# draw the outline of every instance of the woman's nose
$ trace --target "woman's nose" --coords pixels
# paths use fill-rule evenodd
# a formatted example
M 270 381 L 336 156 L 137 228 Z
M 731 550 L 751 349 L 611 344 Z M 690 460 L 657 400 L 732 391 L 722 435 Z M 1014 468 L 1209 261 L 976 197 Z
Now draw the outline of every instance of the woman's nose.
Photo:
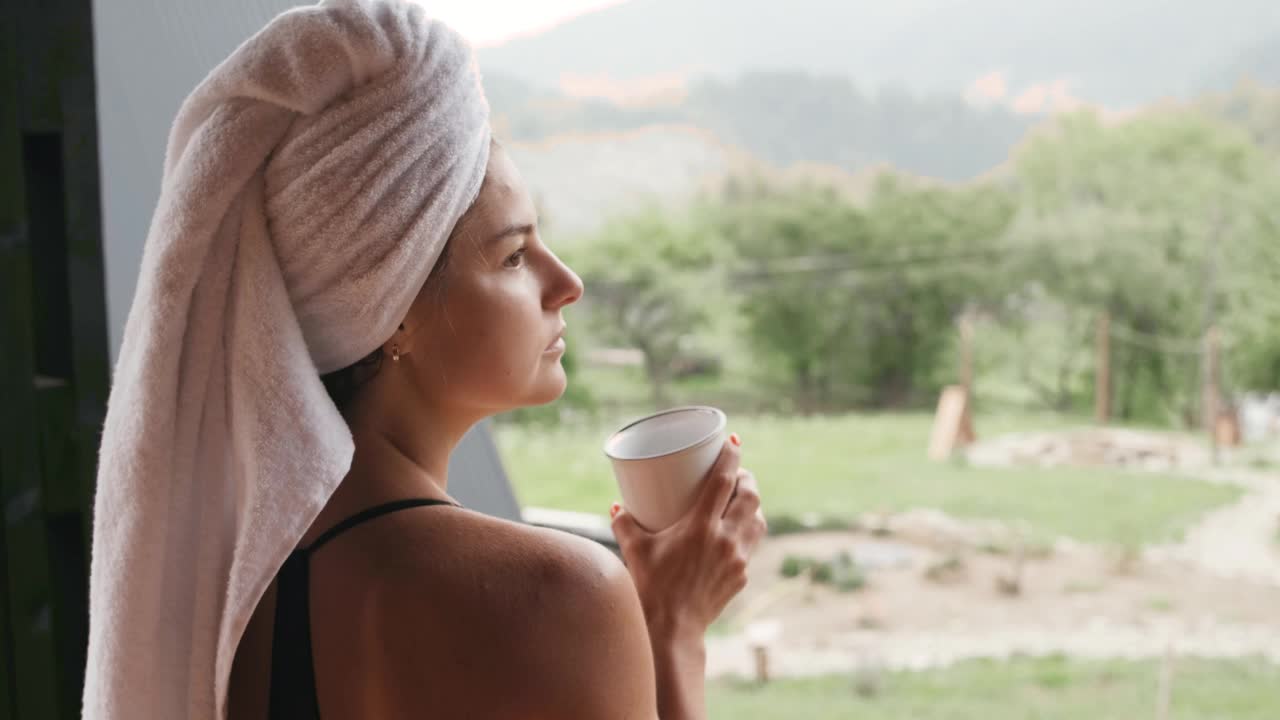
M 550 304 L 553 310 L 572 304 L 580 299 L 584 291 L 584 284 L 580 277 L 556 256 L 555 261 L 555 278 L 550 295 Z

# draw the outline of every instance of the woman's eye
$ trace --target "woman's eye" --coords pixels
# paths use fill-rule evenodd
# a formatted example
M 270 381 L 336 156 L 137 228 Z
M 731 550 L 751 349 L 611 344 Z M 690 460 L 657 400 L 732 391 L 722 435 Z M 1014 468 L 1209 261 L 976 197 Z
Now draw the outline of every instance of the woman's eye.
M 518 267 L 522 262 L 523 257 L 525 253 L 525 249 L 522 248 L 511 255 L 504 261 L 504 265 L 511 267 Z

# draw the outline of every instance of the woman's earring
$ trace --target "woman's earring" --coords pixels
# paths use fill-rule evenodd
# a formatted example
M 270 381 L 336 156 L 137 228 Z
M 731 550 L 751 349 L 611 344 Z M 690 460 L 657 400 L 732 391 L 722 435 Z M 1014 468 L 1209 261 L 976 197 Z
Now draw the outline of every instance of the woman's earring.
M 398 362 L 400 358 L 401 354 L 398 343 L 392 343 L 392 357 L 393 361 Z M 405 328 L 404 323 L 400 323 L 398 329 L 402 332 Z

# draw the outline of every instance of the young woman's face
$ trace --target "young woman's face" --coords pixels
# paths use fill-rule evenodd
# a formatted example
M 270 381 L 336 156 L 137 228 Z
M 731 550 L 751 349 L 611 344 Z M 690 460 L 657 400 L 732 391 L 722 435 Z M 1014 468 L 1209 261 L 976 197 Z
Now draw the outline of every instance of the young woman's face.
M 518 407 L 548 403 L 558 398 L 567 386 L 561 360 L 564 350 L 562 309 L 582 297 L 583 283 L 542 241 L 538 233 L 536 208 L 515 168 L 501 147 L 493 146 L 484 183 L 476 203 L 460 221 L 450 241 L 448 261 L 417 297 L 406 321 L 404 346 L 409 347 L 412 363 L 414 383 L 432 405 L 489 415 Z

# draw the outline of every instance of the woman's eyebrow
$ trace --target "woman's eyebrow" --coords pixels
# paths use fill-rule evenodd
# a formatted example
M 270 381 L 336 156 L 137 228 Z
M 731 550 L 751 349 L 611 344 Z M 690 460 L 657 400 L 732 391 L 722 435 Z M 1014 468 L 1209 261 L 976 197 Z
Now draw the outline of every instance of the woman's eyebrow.
M 536 224 L 525 223 L 527 224 L 512 224 L 502 230 L 491 238 L 491 242 L 495 242 L 513 236 L 531 234 L 536 232 Z

